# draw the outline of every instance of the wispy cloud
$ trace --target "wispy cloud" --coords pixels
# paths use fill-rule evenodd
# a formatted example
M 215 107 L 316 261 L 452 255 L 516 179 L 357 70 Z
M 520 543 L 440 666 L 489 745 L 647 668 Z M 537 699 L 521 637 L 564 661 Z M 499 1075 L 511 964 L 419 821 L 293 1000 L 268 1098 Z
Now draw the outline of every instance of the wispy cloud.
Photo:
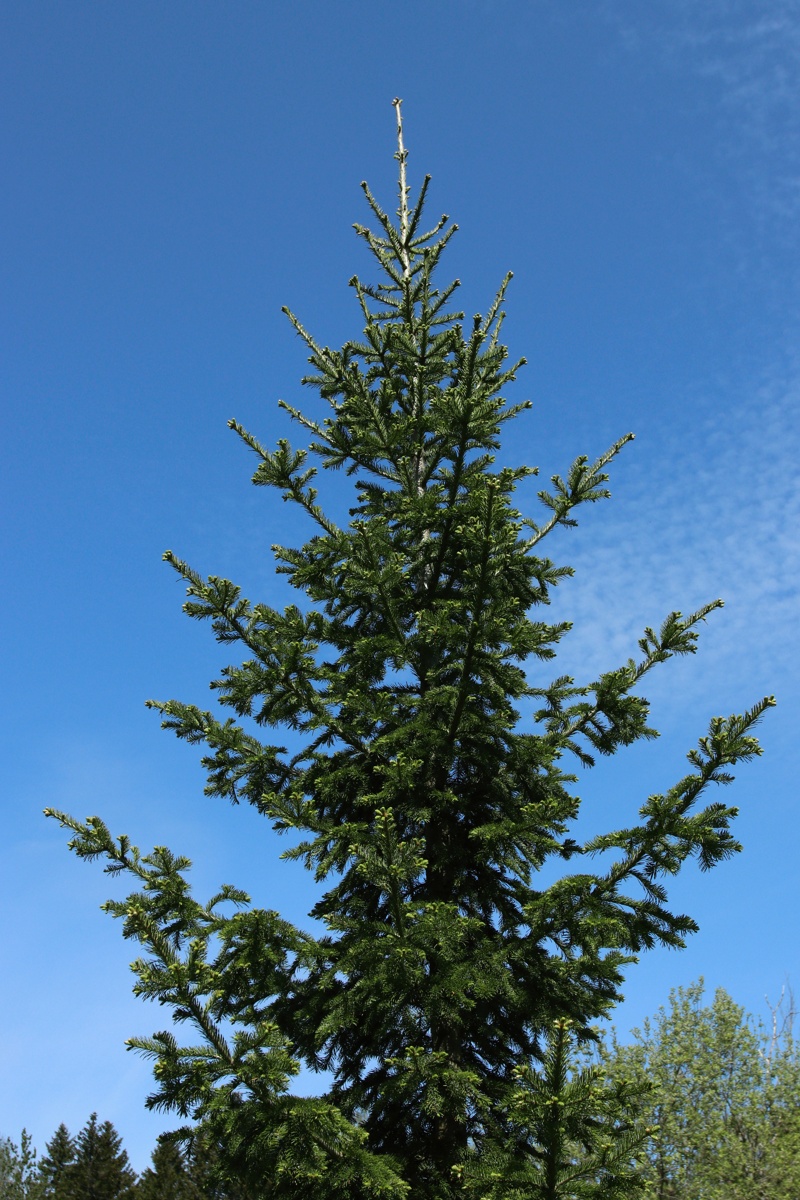
M 717 397 L 690 435 L 665 432 L 658 445 L 631 448 L 632 461 L 617 466 L 613 501 L 571 545 L 565 540 L 559 548 L 578 573 L 558 598 L 555 611 L 576 623 L 560 657 L 563 667 L 582 679 L 619 664 L 633 651 L 644 624 L 656 624 L 673 608 L 687 613 L 720 596 L 727 602 L 723 613 L 714 614 L 701 638 L 702 671 L 696 686 L 713 694 L 747 691 L 778 690 L 792 664 L 800 597 L 800 427 L 796 416 L 800 403 L 800 376 L 790 380 L 771 379 L 722 408 Z
M 604 0 L 603 13 L 617 28 L 623 43 L 631 51 L 655 55 L 674 69 L 690 71 L 717 83 L 718 117 L 724 129 L 717 146 L 721 156 L 736 162 L 737 172 L 762 217 L 773 221 L 783 218 L 782 231 L 785 237 L 796 238 L 795 220 L 800 212 L 800 0 L 772 0 L 769 5 L 754 4 L 751 0 L 670 0 L 660 5 L 641 5 L 635 0 Z

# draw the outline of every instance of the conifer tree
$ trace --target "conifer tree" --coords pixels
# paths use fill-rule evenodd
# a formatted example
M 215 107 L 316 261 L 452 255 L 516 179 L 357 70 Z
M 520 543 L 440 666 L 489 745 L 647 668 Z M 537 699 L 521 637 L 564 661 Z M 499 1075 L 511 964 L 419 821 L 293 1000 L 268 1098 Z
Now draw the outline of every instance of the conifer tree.
M 254 1193 L 249 1192 L 244 1182 L 239 1178 L 233 1177 L 227 1168 L 228 1158 L 225 1147 L 208 1125 L 201 1124 L 191 1128 L 184 1140 L 187 1165 L 191 1180 L 204 1200 L 253 1200 Z
M 284 856 L 302 860 L 326 888 L 313 910 L 323 935 L 300 930 L 229 885 L 204 905 L 192 897 L 186 877 L 189 861 L 160 846 L 146 856 L 100 821 L 50 813 L 72 830 L 71 849 L 135 880 L 136 893 L 105 905 L 146 952 L 134 965 L 137 993 L 170 1006 L 176 1021 L 192 1027 L 197 1044 L 182 1044 L 170 1030 L 129 1043 L 154 1059 L 157 1088 L 147 1103 L 201 1119 L 220 1141 L 232 1176 L 255 1196 L 447 1199 L 480 1178 L 479 1166 L 514 1148 L 516 1176 L 536 1170 L 542 1151 L 530 1107 L 562 1021 L 578 1045 L 619 998 L 624 969 L 644 948 L 682 945 L 696 923 L 670 909 L 664 882 L 692 857 L 706 870 L 740 849 L 729 827 L 736 810 L 704 795 L 712 784 L 730 782 L 730 766 L 761 753 L 752 728 L 772 699 L 766 697 L 742 716 L 716 717 L 689 757 L 690 770 L 667 792 L 648 797 L 631 825 L 578 843 L 571 828 L 580 808 L 571 768 L 655 735 L 638 685 L 671 656 L 694 653 L 699 625 L 721 601 L 643 632 L 637 656 L 589 681 L 552 676 L 550 664 L 569 625 L 543 619 L 550 593 L 572 573 L 543 554 L 544 541 L 557 529 L 576 525 L 576 511 L 607 496 L 607 467 L 633 435 L 625 436 L 591 463 L 585 455 L 538 493 L 543 516 L 527 518 L 515 508 L 515 491 L 536 469 L 495 465 L 501 431 L 530 404 L 506 402 L 518 369 L 500 339 L 509 275 L 485 314 L 468 320 L 451 305 L 458 281 L 439 287 L 434 276 L 455 228 L 445 216 L 426 232 L 422 220 L 429 178 L 412 205 L 398 100 L 399 208 L 394 221 L 363 184 L 377 230 L 355 226 L 377 263 L 379 281 L 350 280 L 365 332 L 336 351 L 319 343 L 292 312 L 287 315 L 307 348 L 312 372 L 305 378 L 328 412 L 283 405 L 311 445 L 267 449 L 235 420 L 229 424 L 257 459 L 253 482 L 276 489 L 309 518 L 313 536 L 299 548 L 274 546 L 279 570 L 301 595 L 283 611 L 245 598 L 234 582 L 200 574 L 170 551 L 164 557 L 187 584 L 187 615 L 210 623 L 218 641 L 242 654 L 212 683 L 222 714 L 176 700 L 151 702 L 178 737 L 203 747 L 208 794 L 254 805 L 278 830 L 299 836 Z M 352 477 L 355 493 L 348 524 L 337 525 L 317 497 L 318 468 Z M 293 1097 L 289 1084 L 300 1065 L 331 1072 L 324 1097 Z M 551 860 L 564 863 L 563 877 L 545 885 L 536 876 Z M 303 743 L 293 754 L 279 742 L 282 728 Z M 578 1195 L 567 1180 L 552 1196 Z M 531 1092 L 520 1110 L 517 1101 L 526 1080 Z
M 122 1149 L 121 1139 L 110 1121 L 99 1124 L 94 1112 L 76 1138 L 75 1160 L 66 1167 L 64 1193 L 71 1200 L 133 1200 L 136 1175 L 129 1165 L 127 1153 Z
M 592 1197 L 596 1200 L 621 1200 L 638 1194 L 645 1186 L 641 1167 L 644 1143 L 652 1131 L 642 1119 L 647 1084 L 612 1078 L 598 1062 L 581 1062 L 572 1039 L 569 1020 L 561 1018 L 553 1024 L 542 1064 L 536 1070 L 529 1064 L 516 1068 L 517 1087 L 510 1093 L 507 1139 L 491 1152 L 469 1156 L 456 1173 L 463 1181 L 463 1193 L 474 1200 L 563 1200 L 567 1197 Z
M 70 1167 L 74 1163 L 76 1151 L 75 1141 L 71 1136 L 65 1124 L 61 1122 L 50 1141 L 46 1144 L 45 1153 L 39 1164 L 39 1172 L 46 1197 L 56 1200 L 66 1200 L 68 1193 L 68 1184 Z
M 204 1200 L 203 1195 L 193 1180 L 184 1154 L 175 1141 L 161 1137 L 152 1155 L 152 1166 L 145 1169 L 138 1181 L 135 1194 L 137 1200 Z

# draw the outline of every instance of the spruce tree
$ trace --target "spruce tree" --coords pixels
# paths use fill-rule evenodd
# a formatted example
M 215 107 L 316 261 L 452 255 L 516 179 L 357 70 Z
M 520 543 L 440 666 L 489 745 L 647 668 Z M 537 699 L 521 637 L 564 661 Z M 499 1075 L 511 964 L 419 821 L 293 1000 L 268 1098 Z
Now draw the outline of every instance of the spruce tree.
M 225 1146 L 210 1126 L 202 1123 L 187 1131 L 184 1139 L 187 1168 L 192 1182 L 203 1200 L 252 1200 L 257 1193 L 249 1191 L 244 1181 L 240 1178 L 233 1177 L 227 1168 L 229 1159 Z
M 197 1045 L 183 1045 L 170 1030 L 129 1043 L 154 1059 L 157 1088 L 147 1103 L 203 1120 L 224 1147 L 228 1169 L 253 1195 L 321 1198 L 374 1196 L 445 1200 L 480 1180 L 483 1166 L 512 1148 L 519 1176 L 564 1145 L 531 1116 L 530 1102 L 515 1108 L 521 1081 L 541 1075 L 564 1020 L 578 1045 L 619 998 L 625 968 L 646 947 L 682 945 L 696 923 L 669 908 L 665 883 L 691 857 L 708 869 L 740 848 L 729 827 L 736 810 L 704 796 L 712 783 L 729 783 L 731 765 L 761 753 L 752 731 L 771 697 L 740 716 L 716 717 L 689 757 L 690 769 L 670 790 L 647 798 L 633 824 L 581 842 L 573 834 L 580 806 L 571 768 L 655 735 L 639 685 L 660 663 L 695 650 L 698 626 L 722 602 L 713 601 L 689 616 L 670 612 L 659 630 L 645 629 L 635 657 L 587 682 L 552 674 L 550 664 L 569 625 L 543 619 L 552 590 L 572 573 L 542 553 L 548 535 L 576 524 L 576 511 L 607 496 L 607 468 L 633 435 L 623 437 L 593 462 L 583 455 L 538 493 L 543 516 L 522 516 L 514 492 L 537 471 L 531 465 L 496 466 L 501 431 L 529 405 L 504 398 L 519 369 L 500 340 L 509 275 L 485 314 L 466 319 L 451 306 L 459 281 L 437 285 L 436 270 L 456 227 L 445 216 L 426 232 L 422 222 L 429 177 L 412 204 L 398 100 L 399 208 L 393 220 L 363 184 L 377 229 L 355 226 L 378 266 L 378 282 L 350 280 L 365 332 L 336 351 L 319 343 L 287 309 L 313 368 L 303 381 L 320 395 L 323 410 L 283 405 L 311 443 L 296 450 L 283 438 L 271 452 L 235 420 L 229 424 L 256 458 L 255 485 L 273 487 L 308 517 L 313 534 L 301 547 L 274 546 L 278 568 L 301 596 L 282 611 L 246 598 L 232 581 L 199 573 L 170 551 L 164 557 L 187 584 L 186 613 L 210 624 L 218 641 L 242 654 L 211 683 L 222 713 L 174 700 L 151 702 L 176 736 L 203 747 L 207 794 L 254 805 L 278 831 L 298 835 L 284 857 L 301 860 L 326 888 L 311 913 L 325 932 L 304 932 L 227 885 L 206 905 L 191 897 L 186 859 L 160 847 L 145 856 L 96 817 L 83 822 L 50 812 L 73 831 L 70 848 L 133 877 L 139 890 L 105 906 L 146 951 L 134 965 L 137 993 L 171 1006 L 175 1021 L 192 1026 Z M 318 468 L 351 477 L 355 494 L 348 523 L 337 524 L 318 500 Z M 323 1097 L 293 1097 L 289 1083 L 301 1064 L 331 1074 Z M 563 876 L 545 885 L 536 875 L 550 863 L 564 863 Z M 301 748 L 284 749 L 279 730 L 291 730 Z
M 122 1149 L 121 1139 L 110 1121 L 99 1124 L 94 1112 L 76 1138 L 75 1160 L 66 1168 L 64 1194 L 71 1200 L 133 1200 L 136 1177 L 129 1165 L 127 1153 Z
M 185 1156 L 180 1147 L 173 1140 L 161 1137 L 152 1155 L 152 1166 L 145 1169 L 138 1181 L 135 1194 L 137 1200 L 204 1200 L 202 1193 L 193 1181 Z
M 39 1164 L 40 1176 L 46 1197 L 56 1200 L 67 1200 L 70 1167 L 74 1162 L 76 1151 L 75 1141 L 71 1136 L 65 1124 L 61 1122 L 50 1141 L 46 1144 L 45 1153 Z
M 516 1087 L 511 1093 L 508 1105 L 510 1118 L 505 1141 L 455 1171 L 462 1180 L 462 1191 L 469 1200 L 563 1200 L 568 1197 L 593 1197 L 597 1200 L 624 1200 L 644 1190 L 644 1144 L 652 1131 L 643 1120 L 643 1103 L 646 1085 L 612 1077 L 601 1064 L 587 1060 L 587 1052 L 576 1052 L 569 1020 L 559 1018 L 552 1027 L 543 1061 L 535 1070 L 529 1063 L 516 1069 Z

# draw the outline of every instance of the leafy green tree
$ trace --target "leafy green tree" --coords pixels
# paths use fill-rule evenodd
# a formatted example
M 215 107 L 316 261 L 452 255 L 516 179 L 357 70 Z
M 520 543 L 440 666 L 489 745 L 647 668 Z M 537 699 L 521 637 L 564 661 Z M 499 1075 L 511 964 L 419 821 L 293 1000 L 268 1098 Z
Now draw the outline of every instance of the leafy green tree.
M 629 1083 L 644 1098 L 641 1115 L 652 1131 L 646 1144 L 647 1160 L 643 1173 L 648 1197 L 671 1200 L 794 1200 L 800 1193 L 800 1049 L 792 1037 L 791 1022 L 781 1031 L 776 1014 L 771 1031 L 755 1021 L 720 988 L 709 1005 L 703 1005 L 703 980 L 671 992 L 668 1006 L 634 1032 L 634 1043 L 624 1045 L 615 1040 L 605 1058 L 612 1078 Z
M 141 1175 L 135 1192 L 136 1200 L 204 1200 L 203 1194 L 193 1180 L 185 1155 L 177 1144 L 172 1139 L 161 1137 L 152 1155 L 152 1167 L 148 1167 Z
M 136 1175 L 129 1165 L 127 1153 L 122 1149 L 121 1140 L 113 1125 L 108 1120 L 99 1125 L 96 1114 L 92 1114 L 87 1123 L 77 1136 L 75 1158 L 65 1169 L 63 1192 L 56 1193 L 59 1197 L 63 1195 L 66 1200 L 133 1200 Z
M 572 573 L 541 553 L 546 537 L 576 523 L 576 511 L 608 495 L 606 469 L 631 435 L 590 463 L 585 455 L 538 493 L 544 515 L 524 518 L 514 505 L 515 491 L 536 469 L 495 464 L 502 429 L 529 404 L 509 404 L 503 395 L 518 371 L 500 340 L 508 276 L 485 315 L 467 320 L 450 306 L 459 281 L 438 287 L 434 275 L 455 228 L 445 216 L 427 232 L 421 221 L 430 179 L 411 205 L 398 100 L 398 219 L 390 218 L 364 184 L 378 232 L 356 225 L 381 274 L 376 283 L 351 280 L 365 332 L 338 351 L 319 344 L 289 312 L 313 368 L 305 380 L 328 409 L 285 408 L 311 441 L 308 451 L 281 440 L 272 452 L 234 420 L 230 425 L 257 459 L 254 483 L 274 488 L 306 514 L 314 533 L 300 548 L 274 547 L 279 568 L 301 597 L 282 611 L 247 600 L 229 580 L 201 575 L 170 551 L 164 556 L 188 586 L 187 612 L 242 655 L 213 684 L 222 715 L 176 700 L 151 702 L 178 737 L 203 747 L 208 794 L 253 804 L 278 830 L 299 836 L 284 856 L 302 860 L 326 889 L 311 913 L 324 929 L 320 937 L 298 929 L 228 885 L 205 905 L 190 895 L 187 860 L 161 847 L 145 855 L 95 817 L 84 822 L 51 811 L 72 833 L 73 850 L 133 879 L 137 892 L 105 906 L 145 951 L 134 965 L 137 993 L 165 1003 L 196 1040 L 185 1045 L 169 1030 L 129 1043 L 154 1060 L 157 1089 L 147 1103 L 202 1120 L 223 1148 L 231 1175 L 255 1195 L 292 1198 L 381 1197 L 443 1200 L 461 1193 L 466 1169 L 514 1144 L 521 1172 L 539 1161 L 529 1107 L 513 1108 L 524 1082 L 540 1073 L 560 1020 L 569 1020 L 578 1045 L 617 1002 L 624 969 L 645 947 L 682 945 L 696 923 L 669 909 L 665 883 L 692 856 L 708 869 L 740 848 L 729 828 L 736 809 L 702 799 L 710 784 L 730 782 L 730 767 L 761 752 L 752 732 L 770 697 L 741 716 L 714 719 L 675 787 L 647 799 L 633 825 L 578 843 L 571 833 L 580 805 L 569 768 L 654 735 L 638 685 L 666 659 L 695 651 L 698 626 L 720 602 L 645 631 L 636 657 L 588 682 L 542 676 L 570 626 L 541 619 L 552 590 Z M 318 502 L 317 467 L 353 477 L 355 494 L 349 522 L 340 526 Z M 289 1086 L 300 1065 L 332 1073 L 332 1084 L 322 1098 L 294 1097 Z M 550 860 L 581 863 L 553 883 L 537 885 L 537 873 Z M 290 731 L 298 749 L 285 749 L 279 731 Z
M 54 1200 L 63 1200 L 68 1194 L 69 1187 L 70 1169 L 75 1159 L 76 1145 L 65 1124 L 61 1123 L 46 1146 L 46 1151 L 39 1164 L 39 1174 L 45 1196 Z
M 37 1161 L 37 1155 L 27 1130 L 23 1129 L 19 1146 L 11 1138 L 0 1138 L 0 1200 L 42 1200 L 44 1194 L 41 1186 Z

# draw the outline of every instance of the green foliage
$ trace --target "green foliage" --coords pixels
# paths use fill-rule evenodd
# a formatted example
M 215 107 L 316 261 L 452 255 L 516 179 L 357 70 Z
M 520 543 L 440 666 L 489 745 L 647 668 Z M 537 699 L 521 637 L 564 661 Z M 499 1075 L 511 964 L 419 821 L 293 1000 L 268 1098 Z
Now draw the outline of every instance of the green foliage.
M 230 1161 L 224 1147 L 214 1136 L 212 1132 L 206 1125 L 200 1124 L 165 1137 L 183 1144 L 186 1164 L 192 1182 L 204 1200 L 251 1200 L 252 1194 L 241 1179 L 231 1177 Z
M 33 1148 L 30 1135 L 23 1128 L 19 1146 L 11 1138 L 0 1138 L 0 1200 L 43 1200 L 45 1194 L 41 1182 L 36 1152 Z
M 652 1130 L 646 1146 L 645 1196 L 664 1200 L 793 1200 L 800 1194 L 800 1051 L 792 1035 L 791 1018 L 781 1027 L 781 1009 L 775 1010 L 771 1031 L 754 1021 L 720 988 L 709 1005 L 703 1005 L 703 981 L 671 992 L 668 1006 L 634 1033 L 634 1043 L 622 1046 L 616 1039 L 606 1055 L 606 1066 L 614 1080 L 629 1082 L 643 1096 L 642 1115 Z
M 516 1068 L 516 1086 L 510 1096 L 503 1140 L 496 1148 L 468 1158 L 458 1172 L 466 1196 L 489 1200 L 616 1200 L 637 1195 L 644 1185 L 640 1166 L 643 1145 L 649 1133 L 641 1118 L 641 1085 L 638 1091 L 625 1081 L 609 1079 L 598 1063 L 580 1062 L 568 1020 L 558 1020 L 551 1031 L 541 1069 L 535 1071 L 529 1064 Z
M 395 222 L 363 186 L 379 231 L 355 226 L 377 263 L 380 282 L 350 281 L 364 322 L 364 336 L 336 351 L 321 345 L 289 314 L 310 355 L 306 384 L 318 393 L 328 415 L 283 406 L 312 442 L 296 450 L 283 438 L 272 452 L 235 421 L 230 424 L 257 459 L 253 480 L 305 511 L 315 532 L 301 548 L 274 547 L 279 569 L 303 599 L 281 611 L 249 600 L 228 579 L 204 577 L 171 552 L 164 556 L 188 586 L 185 611 L 240 655 L 212 684 L 223 715 L 175 700 L 151 702 L 178 737 L 204 748 L 207 794 L 253 804 L 278 830 L 298 837 L 284 857 L 301 859 L 325 888 L 312 913 L 324 932 L 312 937 L 227 886 L 205 906 L 190 895 L 185 860 L 160 847 L 145 856 L 96 817 L 83 821 L 52 811 L 73 833 L 72 850 L 132 879 L 136 891 L 105 906 L 145 952 L 133 965 L 137 993 L 165 1004 L 195 1042 L 166 1031 L 128 1043 L 153 1059 L 157 1087 L 147 1103 L 202 1120 L 225 1158 L 229 1175 L 254 1195 L 329 1200 L 374 1197 L 440 1200 L 462 1193 L 467 1168 L 511 1152 L 515 1170 L 535 1188 L 540 1149 L 557 1172 L 546 1196 L 579 1195 L 577 1179 L 629 1180 L 624 1108 L 580 1114 L 597 1080 L 562 1077 L 565 1020 L 580 1043 L 617 1000 L 625 966 L 650 945 L 680 946 L 696 924 L 668 908 L 665 882 L 692 856 L 707 869 L 739 849 L 729 829 L 736 809 L 705 798 L 711 784 L 730 782 L 730 767 L 761 752 L 752 732 L 770 697 L 741 716 L 714 719 L 678 785 L 645 801 L 636 823 L 580 844 L 570 834 L 580 806 L 569 767 L 653 736 L 647 702 L 635 690 L 649 672 L 673 656 L 694 653 L 698 627 L 720 601 L 645 631 L 637 657 L 589 682 L 541 676 L 570 626 L 540 618 L 553 590 L 572 573 L 540 553 L 545 537 L 575 523 L 578 510 L 607 496 L 607 468 L 631 434 L 591 462 L 585 455 L 538 493 L 544 514 L 536 521 L 515 508 L 515 491 L 536 469 L 494 463 L 504 425 L 528 406 L 504 398 L 517 372 L 500 340 L 508 276 L 486 314 L 467 321 L 449 306 L 459 281 L 438 288 L 434 273 L 455 227 L 444 217 L 425 233 L 421 220 L 429 179 L 411 206 L 399 119 L 400 203 Z M 351 475 L 356 491 L 348 525 L 340 528 L 318 502 L 318 469 Z M 300 1065 L 331 1072 L 332 1085 L 322 1098 L 295 1098 L 289 1086 Z M 548 885 L 534 886 L 539 869 L 552 860 L 587 864 Z M 566 1106 L 536 1111 L 544 1094 L 562 1095 Z M 279 731 L 291 730 L 301 749 L 289 754 Z M 551 1127 L 556 1110 L 565 1120 L 557 1138 Z M 605 868 L 590 868 L 588 859 L 602 851 Z M 594 1119 L 611 1143 L 594 1139 Z
M 147 1168 L 140 1177 L 136 1189 L 136 1200 L 203 1200 L 203 1194 L 193 1178 L 190 1167 L 183 1152 L 175 1142 L 167 1138 L 160 1138 L 152 1155 L 152 1166 Z
M 61 1123 L 50 1141 L 46 1144 L 46 1151 L 39 1164 L 39 1172 L 45 1196 L 58 1200 L 69 1195 L 70 1172 L 75 1160 L 76 1150 L 75 1142 L 65 1125 Z
M 55 1194 L 60 1198 L 63 1194 L 64 1200 L 133 1200 L 136 1176 L 129 1166 L 127 1154 L 121 1147 L 121 1139 L 110 1122 L 98 1123 L 96 1114 L 92 1114 L 87 1123 L 77 1136 L 74 1161 L 67 1166 L 64 1173 L 64 1190 Z

